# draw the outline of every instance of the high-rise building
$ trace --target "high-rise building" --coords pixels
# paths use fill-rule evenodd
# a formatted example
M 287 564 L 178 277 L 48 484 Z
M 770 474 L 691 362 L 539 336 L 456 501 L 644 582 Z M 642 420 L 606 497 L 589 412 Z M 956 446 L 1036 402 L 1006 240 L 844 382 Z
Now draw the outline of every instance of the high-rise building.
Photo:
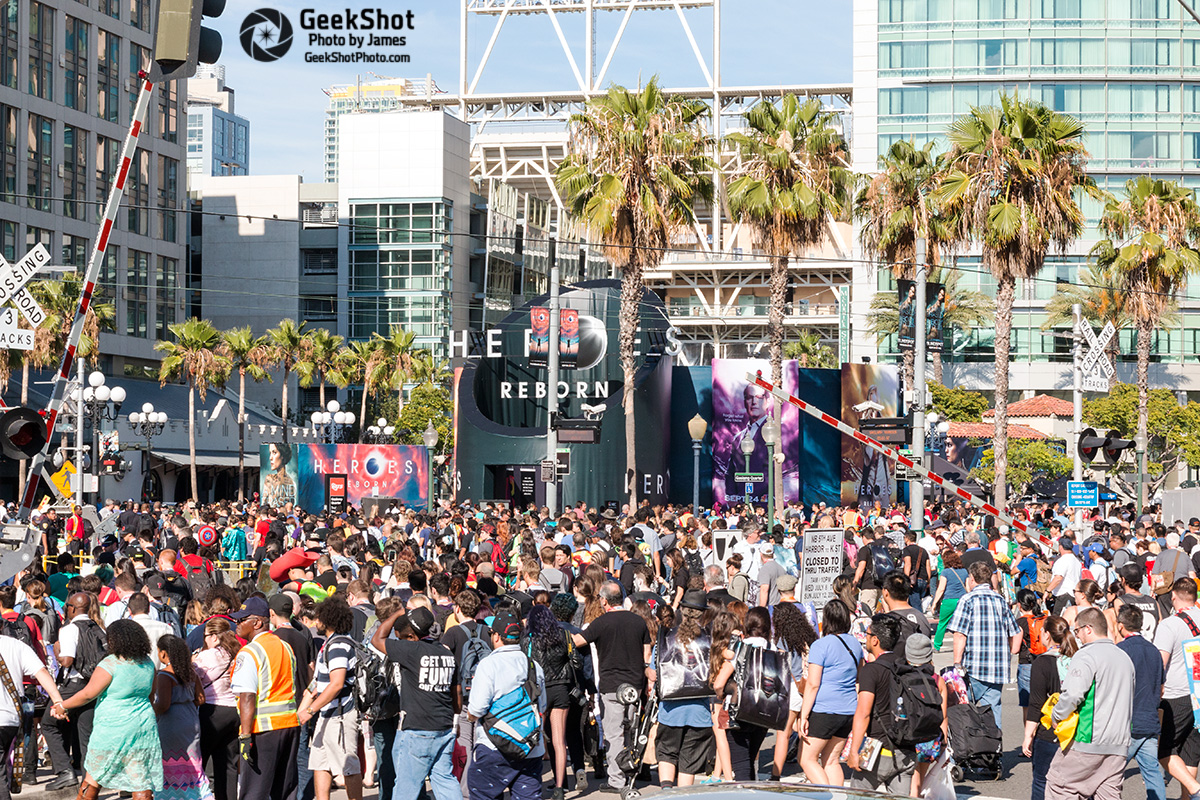
M 65 0 L 8 0 L 0 14 L 0 179 L 0 253 L 11 262 L 40 242 L 49 249 L 53 262 L 84 269 L 97 233 L 140 88 L 137 72 L 149 66 L 153 4 L 147 0 L 99 0 L 96 5 Z M 156 87 L 130 172 L 122 208 L 101 269 L 99 300 L 115 305 L 114 330 L 101 336 L 99 366 L 111 375 L 157 374 L 155 343 L 182 314 L 180 277 L 185 257 L 185 230 L 181 213 L 184 148 L 179 122 L 184 87 L 173 82 Z
M 200 65 L 196 75 L 188 81 L 187 114 L 187 168 L 189 177 L 247 175 L 249 171 L 249 120 L 235 113 L 235 91 L 225 84 L 225 67 L 221 65 Z
M 325 90 L 330 99 L 325 122 L 325 181 L 331 183 L 338 182 L 340 120 L 343 115 L 353 113 L 376 113 L 410 108 L 414 98 L 429 97 L 440 92 L 430 76 L 421 82 L 402 78 L 379 78 L 373 81 L 333 86 Z M 401 103 L 403 98 L 409 103 Z
M 1001 91 L 1038 101 L 1075 117 L 1085 123 L 1090 172 L 1100 187 L 1118 193 L 1128 178 L 1146 173 L 1200 187 L 1200 27 L 1172 0 L 856 0 L 854 4 L 854 168 L 861 173 L 875 171 L 878 158 L 898 139 L 938 140 L 944 148 L 949 122 L 974 106 L 998 105 Z M 1047 303 L 1063 285 L 1080 283 L 1096 233 L 1101 204 L 1086 200 L 1089 231 L 1065 256 L 1052 255 L 1036 279 L 1018 281 L 1012 336 L 1013 389 L 1058 391 L 1070 386 L 1070 340 L 1044 333 Z M 1174 323 L 1154 332 L 1150 383 L 1200 391 L 1200 375 L 1183 367 L 1200 360 L 1200 303 L 1184 298 Z M 991 387 L 994 329 L 985 325 L 955 338 L 945 357 L 947 382 L 980 389 Z M 874 291 L 895 291 L 888 269 L 855 271 L 855 321 L 865 319 Z M 995 282 L 973 250 L 957 258 L 958 287 L 995 295 Z M 1130 328 L 1120 331 L 1119 381 L 1133 381 L 1137 333 Z M 866 336 L 854 337 L 854 358 L 876 356 L 876 343 Z M 894 338 L 877 347 L 883 360 L 897 358 Z

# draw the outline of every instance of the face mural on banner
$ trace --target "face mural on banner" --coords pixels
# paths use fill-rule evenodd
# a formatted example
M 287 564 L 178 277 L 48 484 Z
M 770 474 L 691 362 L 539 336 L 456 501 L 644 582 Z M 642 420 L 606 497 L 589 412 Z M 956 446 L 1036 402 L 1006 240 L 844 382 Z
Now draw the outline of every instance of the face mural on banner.
M 745 501 L 748 495 L 752 503 L 766 505 L 768 498 L 768 450 L 762 428 L 775 411 L 776 401 L 770 394 L 747 380 L 747 375 L 761 371 L 764 376 L 770 376 L 769 361 L 753 359 L 738 360 L 714 359 L 712 363 L 712 391 L 713 413 L 712 441 L 714 465 L 713 480 L 713 501 L 728 505 Z M 799 410 L 789 404 L 784 406 L 781 418 L 784 498 L 776 498 L 777 504 L 797 499 L 799 494 L 798 465 Z M 795 361 L 783 362 L 784 390 L 795 394 L 797 370 Z M 747 470 L 747 460 L 742 450 L 742 442 L 747 439 L 755 442 Z M 737 475 L 748 473 L 763 477 L 749 483 L 737 480 Z
M 899 378 L 896 366 L 872 364 L 843 364 L 841 375 L 841 419 L 856 429 L 863 418 L 896 417 L 899 413 Z M 877 502 L 885 508 L 896 499 L 896 487 L 894 479 L 894 462 L 885 458 L 879 453 L 846 435 L 841 440 L 841 501 L 843 505 L 870 508 Z M 883 409 L 865 408 L 860 412 L 854 408 L 868 402 L 878 404 Z
M 424 506 L 428 489 L 428 455 L 425 447 L 405 445 L 317 444 L 290 444 L 272 443 L 261 446 L 260 496 L 263 504 L 278 508 L 291 501 L 306 511 L 319 511 L 326 505 L 325 484 L 327 475 L 346 475 L 346 502 L 357 507 L 365 497 L 399 498 L 407 505 Z

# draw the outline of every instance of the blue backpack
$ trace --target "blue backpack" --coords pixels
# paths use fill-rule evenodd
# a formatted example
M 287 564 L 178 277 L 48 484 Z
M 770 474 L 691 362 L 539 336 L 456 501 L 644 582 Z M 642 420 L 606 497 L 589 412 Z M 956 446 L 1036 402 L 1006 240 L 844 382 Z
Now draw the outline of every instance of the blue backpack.
M 529 658 L 527 678 L 522 685 L 493 700 L 491 706 L 480 721 L 485 733 L 500 754 L 513 763 L 527 759 L 540 742 L 543 721 L 538 702 L 540 691 L 537 684 L 535 663 Z

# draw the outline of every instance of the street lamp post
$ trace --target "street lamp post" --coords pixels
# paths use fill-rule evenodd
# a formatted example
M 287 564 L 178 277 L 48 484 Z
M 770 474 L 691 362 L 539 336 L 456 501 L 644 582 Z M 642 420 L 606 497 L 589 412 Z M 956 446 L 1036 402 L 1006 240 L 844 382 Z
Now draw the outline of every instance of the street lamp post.
M 434 450 L 437 445 L 439 437 L 437 431 L 430 420 L 425 430 L 422 434 L 422 439 L 428 451 L 428 489 L 429 490 L 427 511 L 432 515 L 434 508 L 434 477 L 433 473 L 434 461 Z
M 141 412 L 131 412 L 128 417 L 130 427 L 140 436 L 146 439 L 146 444 L 142 466 L 143 477 L 142 500 L 145 502 L 154 499 L 149 497 L 149 489 L 151 485 L 151 439 L 164 431 L 168 417 L 166 413 L 156 411 L 152 403 L 147 402 L 142 405 Z
M 339 440 L 344 440 L 344 429 L 354 424 L 355 416 L 351 411 L 341 411 L 340 403 L 336 400 L 330 400 L 326 406 L 326 412 L 315 411 L 309 416 L 315 433 L 329 443 L 333 443 Z
M 767 470 L 766 474 L 768 491 L 767 522 L 768 533 L 772 530 L 775 523 L 774 511 L 775 507 L 774 489 L 775 485 L 775 450 L 781 439 L 781 428 L 772 415 L 763 426 L 763 437 L 768 449 Z
M 753 452 L 755 447 L 752 436 L 747 435 L 742 438 L 740 448 L 744 456 L 744 466 L 747 479 L 746 482 L 746 505 L 752 509 L 751 491 L 753 484 L 749 479 L 750 467 L 750 457 Z
M 380 417 L 375 424 L 368 426 L 365 437 L 366 442 L 372 444 L 383 444 L 391 441 L 395 432 L 395 427 L 388 424 L 386 418 Z
M 688 423 L 688 430 L 692 443 L 694 467 L 693 484 L 693 514 L 699 514 L 700 478 L 700 459 L 702 444 L 707 428 L 707 423 L 698 413 Z
M 87 378 L 88 387 L 82 391 L 81 418 L 79 423 L 82 428 L 82 418 L 86 418 L 91 423 L 92 437 L 91 471 L 99 476 L 99 431 L 102 421 L 115 421 L 119 416 L 120 408 L 126 398 L 126 390 L 120 386 L 111 387 L 106 384 L 106 376 L 101 371 L 92 371 Z M 80 464 L 80 476 L 84 472 Z
M 1143 514 L 1144 507 L 1145 495 L 1146 455 L 1148 444 L 1147 438 L 1139 432 L 1135 437 L 1135 441 L 1138 469 L 1137 506 L 1137 513 L 1139 517 Z

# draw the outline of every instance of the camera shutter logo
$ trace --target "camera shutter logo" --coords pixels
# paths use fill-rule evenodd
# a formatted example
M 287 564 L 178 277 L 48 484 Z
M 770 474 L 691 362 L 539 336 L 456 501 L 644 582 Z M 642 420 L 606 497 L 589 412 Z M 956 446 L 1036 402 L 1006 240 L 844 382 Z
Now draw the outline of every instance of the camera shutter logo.
M 287 53 L 292 44 L 293 32 L 292 26 L 288 18 L 276 9 L 259 9 L 247 15 L 240 28 L 240 41 L 243 48 L 250 57 L 259 62 L 273 62 Z

